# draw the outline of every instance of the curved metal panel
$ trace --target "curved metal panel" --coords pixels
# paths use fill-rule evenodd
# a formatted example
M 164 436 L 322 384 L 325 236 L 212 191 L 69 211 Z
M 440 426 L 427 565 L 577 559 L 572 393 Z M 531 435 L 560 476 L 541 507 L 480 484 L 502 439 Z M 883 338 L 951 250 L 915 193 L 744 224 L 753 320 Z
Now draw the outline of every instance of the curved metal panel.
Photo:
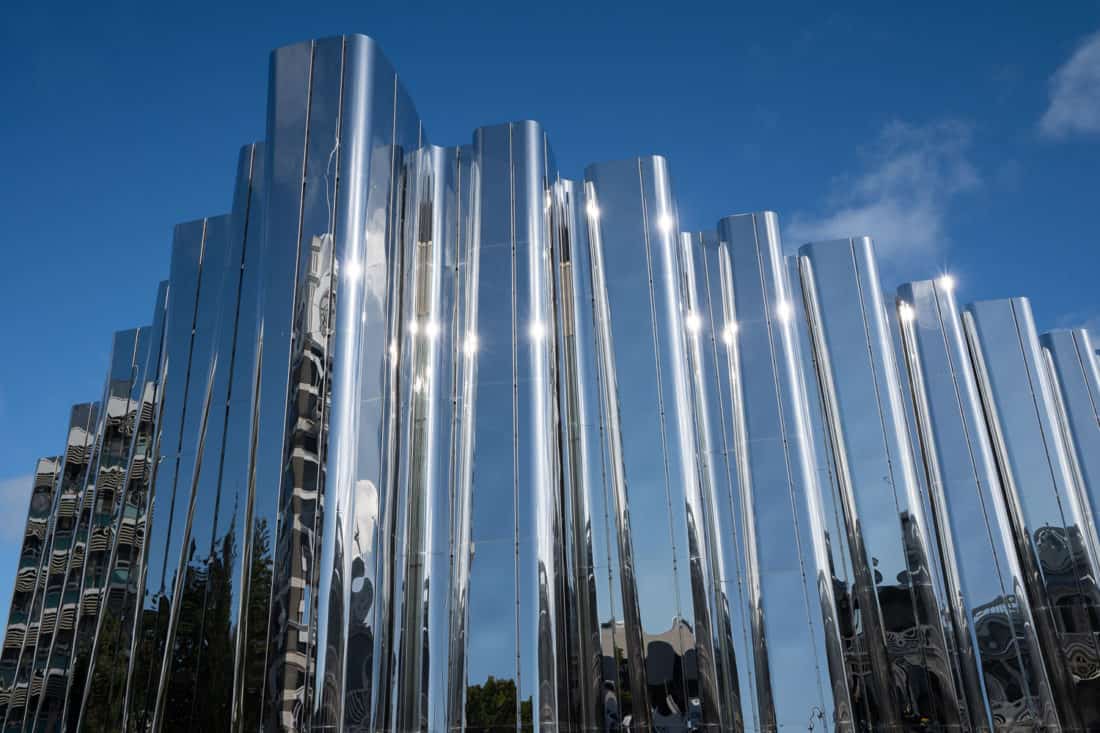
M 1009 506 L 1017 553 L 1026 574 L 1033 615 L 1042 638 L 1049 675 L 1064 730 L 1088 730 L 1100 723 L 1100 590 L 1097 586 L 1099 568 L 1090 539 L 1094 530 L 1074 478 L 1054 407 L 1054 393 L 1044 366 L 1028 300 L 1021 298 L 971 303 L 964 311 L 963 320 L 995 454 Z
M 1094 351 L 1088 331 L 1083 329 L 1047 332 L 1040 337 L 1044 360 L 1054 392 L 1054 400 L 1060 424 L 1073 466 L 1075 478 L 1083 493 L 1082 506 L 1087 506 L 1090 512 L 1094 528 L 1100 525 L 1100 368 L 1093 357 Z
M 71 634 L 79 595 L 78 571 L 83 567 L 83 543 L 80 539 L 85 490 L 94 459 L 99 418 L 99 403 L 85 403 L 72 406 L 66 448 L 56 491 L 53 534 L 40 576 L 41 605 L 35 602 L 32 611 L 39 620 L 35 643 L 26 642 L 18 664 L 15 683 L 3 725 L 4 730 L 24 730 L 35 719 L 53 651 L 55 638 L 59 633 L 67 638 Z
M 213 284 L 221 282 L 212 272 L 202 285 L 209 220 L 203 219 L 175 227 L 166 316 L 164 356 L 161 374 L 162 418 L 158 426 L 156 458 L 149 507 L 146 513 L 148 543 L 144 544 L 139 590 L 142 607 L 136 622 L 129 664 L 124 725 L 144 728 L 152 722 L 166 643 L 187 511 L 195 470 L 199 434 L 204 420 L 208 377 L 211 370 L 212 324 L 216 322 L 217 293 Z M 218 242 L 212 249 L 219 250 L 224 242 Z
M 556 728 L 560 721 L 558 690 L 559 608 L 563 568 L 559 555 L 561 526 L 559 491 L 553 289 L 549 227 L 550 180 L 554 167 L 542 128 L 533 122 L 519 122 L 481 128 L 475 134 L 473 152 L 477 172 L 476 213 L 469 263 L 471 323 L 476 335 L 469 354 L 475 404 L 468 427 L 473 471 L 470 499 L 470 553 L 466 655 L 465 725 L 472 727 Z
M 917 476 L 914 469 L 889 327 L 869 237 L 805 245 L 799 249 L 801 276 L 836 473 L 855 570 L 853 601 L 858 604 L 861 632 L 854 654 L 868 654 L 871 672 L 868 706 L 871 720 L 886 726 L 906 727 L 924 719 L 949 727 L 964 725 L 964 702 L 955 687 L 955 673 L 929 563 L 930 549 Z
M 905 362 L 910 378 L 924 469 L 928 478 L 933 517 L 943 556 L 963 678 L 970 704 L 971 724 L 975 730 L 1009 730 L 1059 727 L 1058 720 L 1027 593 L 1026 577 L 1013 550 L 1012 528 L 983 415 L 972 366 L 949 280 L 909 282 L 898 289 L 898 306 Z
M 627 654 L 632 703 L 622 721 L 643 726 L 718 724 L 720 717 L 711 629 L 711 605 L 715 597 L 704 527 L 704 502 L 700 478 L 695 466 L 696 440 L 684 330 L 685 313 L 679 236 L 667 165 L 662 157 L 646 157 L 593 165 L 586 169 L 586 209 L 589 219 L 600 356 L 604 368 L 603 403 L 608 419 L 608 448 L 615 494 Z
M 839 633 L 834 619 L 831 581 L 817 574 L 818 565 L 827 567 L 819 553 L 812 522 L 820 515 L 809 508 L 819 504 L 815 456 L 810 438 L 795 311 L 775 213 L 765 212 L 723 218 L 716 236 L 695 237 L 698 317 L 693 320 L 694 339 L 707 345 L 709 401 L 700 403 L 710 419 L 711 450 L 721 523 L 740 546 L 729 546 L 724 585 L 739 592 L 736 617 L 740 620 L 743 656 L 738 671 L 745 670 L 747 725 L 756 730 L 820 723 L 851 727 L 851 703 L 844 673 L 830 675 L 830 662 L 842 670 Z
M 31 617 L 40 576 L 44 571 L 42 559 L 48 554 L 52 530 L 55 489 L 61 469 L 61 456 L 37 459 L 26 521 L 3 644 L 0 654 L 0 710 L 5 710 L 12 698 L 12 689 L 31 624 Z
M 135 413 L 116 520 L 105 571 L 106 579 L 88 659 L 88 671 L 82 684 L 72 684 L 67 701 L 67 720 L 79 730 L 90 729 L 116 730 L 122 727 L 122 703 L 137 604 L 138 573 L 141 550 L 144 544 L 146 511 L 152 474 L 153 437 L 158 413 L 157 389 L 164 328 L 168 283 L 163 281 L 158 288 L 152 327 L 143 330 L 138 350 L 137 372 L 130 395 Z M 93 688 L 101 693 L 93 696 L 89 693 Z M 79 711 L 71 710 L 79 704 Z

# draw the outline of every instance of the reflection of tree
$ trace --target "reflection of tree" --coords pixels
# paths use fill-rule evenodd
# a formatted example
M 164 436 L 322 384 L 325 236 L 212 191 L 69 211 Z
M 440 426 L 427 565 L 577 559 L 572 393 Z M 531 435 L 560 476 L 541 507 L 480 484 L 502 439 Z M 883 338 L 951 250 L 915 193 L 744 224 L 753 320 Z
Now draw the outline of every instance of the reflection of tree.
M 482 685 L 468 685 L 466 693 L 466 714 L 467 724 L 465 730 L 471 733 L 491 733 L 494 729 L 514 728 L 516 724 L 517 687 L 514 680 L 497 679 L 490 675 Z M 529 698 L 520 703 L 520 716 L 522 725 L 526 730 L 532 726 L 533 701 Z
M 115 643 L 121 632 L 121 615 L 107 612 L 100 623 L 100 638 L 110 642 L 98 657 L 95 669 L 93 686 L 96 691 L 102 691 L 106 694 L 92 696 L 84 712 L 83 729 L 90 731 L 106 731 L 116 729 L 119 709 L 116 703 L 126 682 L 127 663 L 126 656 L 118 653 L 120 645 Z M 82 694 L 83 686 L 78 687 L 74 680 L 73 695 Z M 77 716 L 70 715 L 70 721 L 75 724 Z M 73 704 L 78 703 L 78 699 L 74 698 Z
M 247 637 L 245 641 L 244 660 L 244 680 L 254 682 L 256 687 L 248 686 L 242 691 L 246 700 L 258 700 L 263 692 L 259 687 L 264 678 L 268 624 L 268 614 L 272 588 L 273 560 L 271 549 L 271 534 L 266 518 L 258 518 L 253 529 L 253 544 L 249 569 L 249 586 L 247 606 L 244 610 Z M 261 711 L 259 705 L 246 703 L 242 707 L 242 730 L 251 731 L 259 730 L 261 726 Z

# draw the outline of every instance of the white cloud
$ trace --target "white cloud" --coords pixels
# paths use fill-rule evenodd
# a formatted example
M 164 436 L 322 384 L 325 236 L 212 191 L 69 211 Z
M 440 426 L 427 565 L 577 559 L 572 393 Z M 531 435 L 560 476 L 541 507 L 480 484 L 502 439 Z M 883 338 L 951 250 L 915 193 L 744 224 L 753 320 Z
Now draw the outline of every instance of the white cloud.
M 862 154 L 862 167 L 857 173 L 843 176 L 833 182 L 822 213 L 796 212 L 785 229 L 785 238 L 792 245 L 810 241 L 864 235 L 873 236 L 880 259 L 896 262 L 934 254 L 948 244 L 945 222 L 948 211 L 956 196 L 981 186 L 979 174 L 970 159 L 972 133 L 970 125 L 959 121 L 943 121 L 922 126 L 898 122 L 887 124 L 878 137 Z
M 6 507 L 6 511 L 0 513 L 0 547 L 16 542 L 21 542 L 25 530 L 26 514 L 35 476 L 31 473 L 27 475 L 11 477 L 0 479 L 0 504 Z M 18 546 L 14 551 L 18 553 Z
M 1100 31 L 1086 38 L 1065 63 L 1050 78 L 1050 104 L 1039 121 L 1040 132 L 1048 138 L 1061 139 L 1077 134 L 1100 134 Z

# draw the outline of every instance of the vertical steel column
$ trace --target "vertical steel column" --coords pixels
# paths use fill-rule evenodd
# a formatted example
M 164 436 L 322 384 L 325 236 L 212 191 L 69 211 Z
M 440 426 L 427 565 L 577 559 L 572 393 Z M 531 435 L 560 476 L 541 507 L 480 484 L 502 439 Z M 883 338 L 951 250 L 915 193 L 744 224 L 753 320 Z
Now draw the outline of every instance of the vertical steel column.
M 607 444 L 615 498 L 631 700 L 630 723 L 642 726 L 718 725 L 721 721 L 712 633 L 712 606 L 716 597 L 706 534 L 704 488 L 696 465 L 697 447 L 685 334 L 685 308 L 679 234 L 666 161 L 659 156 L 590 165 L 586 170 L 586 209 L 590 230 L 598 344 L 603 371 L 603 408 L 608 419 Z
M 856 617 L 872 672 L 870 689 L 858 691 L 869 698 L 870 721 L 883 729 L 902 729 L 925 720 L 954 729 L 965 724 L 963 699 L 955 688 L 955 673 L 929 563 L 931 552 L 908 435 L 890 331 L 869 237 L 805 245 L 799 249 L 801 276 L 831 446 L 854 564 Z
M 162 418 L 157 428 L 157 447 L 149 510 L 146 515 L 148 531 L 140 573 L 139 596 L 142 609 L 136 622 L 129 664 L 124 727 L 144 728 L 152 723 L 167 635 L 177 564 L 183 549 L 182 534 L 197 456 L 197 442 L 202 423 L 211 359 L 212 326 L 217 299 L 214 285 L 220 278 L 205 268 L 210 219 L 177 225 L 174 234 L 165 330 L 164 357 L 161 370 Z M 211 252 L 224 253 L 223 243 L 211 241 Z
M 466 663 L 465 723 L 472 727 L 517 726 L 523 729 L 556 730 L 561 723 L 558 694 L 560 620 L 557 607 L 563 583 L 559 459 L 557 422 L 553 289 L 550 232 L 550 180 L 555 177 L 553 160 L 542 128 L 533 122 L 518 122 L 477 129 L 473 142 L 477 180 L 475 238 L 470 256 L 471 305 L 476 341 L 470 355 L 476 403 L 471 426 L 473 477 L 470 511 L 471 553 Z
M 1083 492 L 1082 504 L 1089 507 L 1094 528 L 1100 524 L 1100 368 L 1093 357 L 1093 347 L 1088 331 L 1084 329 L 1053 331 L 1040 336 L 1043 356 L 1055 395 L 1054 402 L 1077 482 Z
M 591 255 L 583 184 L 559 179 L 552 192 L 552 230 L 556 276 L 559 413 L 567 590 L 562 599 L 565 649 L 569 716 L 579 730 L 617 731 L 630 697 L 625 631 L 623 624 L 622 584 L 617 537 L 617 518 L 604 441 L 607 425 L 601 400 L 603 378 L 597 351 Z
M 0 658 L 0 710 L 6 710 L 10 701 L 21 654 L 25 646 L 40 575 L 44 572 L 43 559 L 48 554 L 54 515 L 53 510 L 56 485 L 61 469 L 61 456 L 37 459 L 24 534 Z
M 233 380 L 237 376 L 236 347 L 242 283 L 246 274 L 254 279 L 256 273 L 245 270 L 245 226 L 250 201 L 253 151 L 250 145 L 239 154 L 232 215 L 209 220 L 203 264 L 203 283 L 196 328 L 210 330 L 206 404 L 195 443 L 196 457 L 186 501 L 177 506 L 182 515 L 180 547 L 185 548 L 179 558 L 168 558 L 174 565 L 174 584 L 154 720 L 154 729 L 218 729 L 228 725 L 233 653 L 228 628 L 221 629 L 220 639 L 204 640 L 204 630 L 208 617 L 212 626 L 228 619 L 233 603 L 228 583 L 230 567 L 238 562 L 233 547 L 215 547 L 220 517 L 224 456 L 229 438 L 247 444 L 247 430 L 230 435 L 228 419 Z M 220 660 L 207 668 L 206 683 L 219 692 L 206 696 L 199 707 L 195 691 L 204 657 L 220 655 Z M 228 551 L 230 557 L 212 559 L 215 552 Z M 234 459 L 245 461 L 248 453 L 239 450 Z
M 964 309 L 963 321 L 1013 526 L 1016 549 L 1028 581 L 1028 591 L 1063 729 L 1072 731 L 1091 730 L 1100 724 L 1100 592 L 1097 586 L 1100 569 L 1090 541 L 1091 521 L 1076 484 L 1054 406 L 1054 392 L 1046 371 L 1029 305 L 1026 298 L 974 302 Z
M 851 704 L 842 662 L 840 632 L 835 620 L 833 589 L 824 546 L 812 523 L 820 521 L 820 497 L 801 363 L 801 348 L 786 264 L 782 255 L 776 214 L 763 212 L 723 218 L 716 238 L 698 237 L 695 248 L 700 308 L 692 326 L 708 346 L 709 403 L 703 403 L 711 417 L 712 461 L 725 505 L 720 507 L 723 524 L 732 526 L 741 545 L 733 550 L 726 582 L 736 591 L 740 567 L 746 588 L 738 614 L 751 639 L 739 668 L 748 670 L 746 692 L 752 695 L 750 724 L 763 730 L 806 725 L 851 728 Z
M 49 686 L 55 688 L 40 701 L 38 716 L 44 729 L 76 729 L 76 719 L 66 722 L 70 690 L 83 690 L 87 678 L 89 659 L 100 612 L 115 535 L 120 523 L 126 472 L 140 405 L 139 372 L 149 345 L 150 326 L 115 333 L 107 382 L 102 402 L 103 408 L 102 425 L 96 464 L 89 479 L 89 524 L 86 543 L 86 554 L 79 591 L 79 606 L 75 615 L 72 638 L 61 646 L 60 656 L 67 661 L 63 673 L 59 667 L 57 674 L 62 679 Z
M 75 620 L 75 613 L 70 613 L 69 622 L 61 615 L 65 603 L 71 605 L 75 611 L 76 595 L 68 589 L 69 574 L 74 565 L 82 566 L 83 553 L 74 559 L 85 488 L 93 461 L 99 417 L 99 404 L 85 403 L 72 406 L 64 462 L 56 491 L 53 535 L 46 558 L 41 588 L 42 600 L 40 610 L 35 609 L 38 620 L 37 639 L 32 643 L 25 643 L 18 669 L 11 700 L 5 715 L 4 730 L 21 730 L 34 720 L 55 636 L 60 629 Z
M 131 396 L 137 403 L 136 412 L 120 498 L 120 514 L 107 561 L 107 580 L 90 651 L 86 679 L 82 686 L 72 685 L 67 701 L 67 721 L 82 731 L 86 726 L 93 729 L 116 730 L 122 727 L 122 704 L 125 691 L 127 666 L 133 637 L 134 620 L 138 610 L 138 587 L 141 552 L 145 541 L 146 514 L 151 483 L 155 428 L 159 415 L 158 389 L 165 320 L 168 285 L 166 281 L 159 284 L 154 309 L 153 326 L 142 337 L 146 340 Z M 89 694 L 94 687 L 98 694 Z
M 393 300 L 399 250 L 399 178 L 404 152 L 420 144 L 420 123 L 392 68 L 369 38 L 346 36 L 286 47 L 273 54 L 269 109 L 266 178 L 267 213 L 261 303 L 261 360 L 254 467 L 252 569 L 257 574 L 248 604 L 260 604 L 267 571 L 259 558 L 272 557 L 270 607 L 266 642 L 255 627 L 248 632 L 247 647 L 266 650 L 262 682 L 250 669 L 241 684 L 241 719 L 253 720 L 263 713 L 268 728 L 363 726 L 377 713 L 376 697 L 389 692 L 376 684 L 379 604 L 376 570 L 379 558 L 377 525 L 391 478 L 392 403 L 389 397 Z M 260 527 L 272 527 L 276 515 L 280 521 L 271 551 Z M 250 700 L 250 688 L 262 693 Z
M 980 399 L 949 279 L 908 283 L 898 289 L 898 308 L 905 364 L 909 375 L 924 469 L 927 476 L 934 522 L 942 553 L 964 685 L 969 701 L 972 727 L 976 730 L 1033 730 L 1036 725 L 1056 729 L 1059 724 L 1026 589 L 1026 577 L 1016 556 L 1008 510 L 985 424 Z

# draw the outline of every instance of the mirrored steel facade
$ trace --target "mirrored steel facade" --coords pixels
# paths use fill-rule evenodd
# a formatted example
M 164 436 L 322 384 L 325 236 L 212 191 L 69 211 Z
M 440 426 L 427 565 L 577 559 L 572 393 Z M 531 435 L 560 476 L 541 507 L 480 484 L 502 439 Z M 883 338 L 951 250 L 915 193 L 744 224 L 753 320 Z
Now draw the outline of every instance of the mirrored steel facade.
M 175 226 L 168 279 L 157 287 L 150 324 L 116 333 L 101 401 L 73 406 L 61 456 L 38 460 L 0 660 L 0 727 L 5 731 L 842 731 L 1100 731 L 1100 363 L 1086 331 L 1037 332 L 1023 298 L 957 305 L 951 277 L 908 283 L 886 296 L 869 236 L 784 248 L 775 212 L 728 215 L 707 232 L 682 232 L 670 161 L 655 155 L 593 164 L 571 179 L 559 170 L 548 133 L 534 120 L 485 126 L 453 146 L 433 145 L 399 74 L 369 37 L 350 35 L 294 44 L 272 53 L 265 139 L 241 147 L 228 211 Z

